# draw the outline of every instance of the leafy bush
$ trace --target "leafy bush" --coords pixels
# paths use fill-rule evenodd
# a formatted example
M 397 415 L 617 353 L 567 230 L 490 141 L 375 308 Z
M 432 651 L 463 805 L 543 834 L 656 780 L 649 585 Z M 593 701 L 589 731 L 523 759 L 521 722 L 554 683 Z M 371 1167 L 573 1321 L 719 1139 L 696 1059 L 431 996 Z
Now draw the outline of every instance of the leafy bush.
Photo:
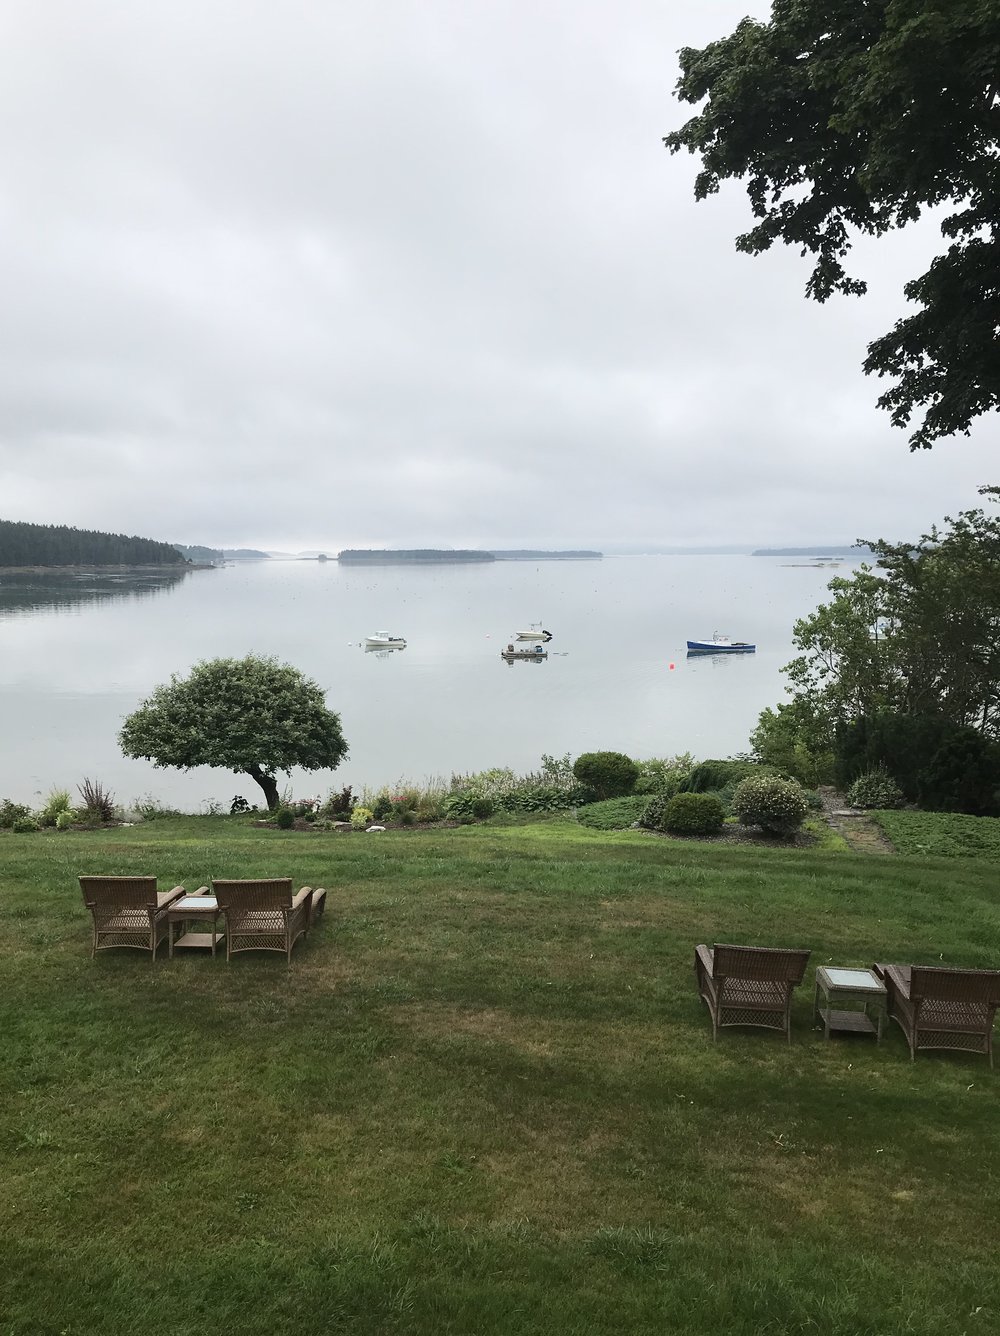
M 573 773 L 577 780 L 591 790 L 598 800 L 623 796 L 632 792 L 639 776 L 639 767 L 632 759 L 621 753 L 609 751 L 582 753 L 573 764 Z
M 168 818 L 176 818 L 184 815 L 179 809 L 163 803 L 151 795 L 147 795 L 133 802 L 130 810 L 137 818 L 146 821 Z
M 68 809 L 61 812 L 57 815 L 55 823 L 56 829 L 61 831 L 71 828 L 75 823 L 76 818 L 75 814 L 72 810 Z
M 440 794 L 440 811 L 451 819 L 468 820 L 474 816 L 470 801 L 477 796 L 492 799 L 495 811 L 510 813 L 546 812 L 571 809 L 593 798 L 592 792 L 574 778 L 568 756 L 559 761 L 543 755 L 540 771 L 518 778 L 511 769 L 493 769 L 469 775 L 452 775 L 450 792 Z
M 577 811 L 577 819 L 580 824 L 599 830 L 618 830 L 627 829 L 642 819 L 650 802 L 658 799 L 649 799 L 645 794 L 635 794 L 586 805 Z
M 903 802 L 903 794 L 899 786 L 883 767 L 877 767 L 858 776 L 847 792 L 847 800 L 852 806 L 867 809 L 888 809 L 900 807 Z
M 659 828 L 674 834 L 704 835 L 717 833 L 723 826 L 725 813 L 722 803 L 716 795 L 706 793 L 680 792 L 667 800 Z
M 381 792 L 373 802 L 371 808 L 373 817 L 378 821 L 382 821 L 391 814 L 393 807 L 392 798 L 385 792 Z
M 760 773 L 762 768 L 754 761 L 730 758 L 723 760 L 709 760 L 699 763 L 680 782 L 678 791 L 698 793 L 718 791 L 737 784 L 749 776 Z
M 653 830 L 663 830 L 663 821 L 667 805 L 675 794 L 665 793 L 655 795 L 649 799 L 639 820 L 642 827 Z
M 805 794 L 797 781 L 785 780 L 773 775 L 757 774 L 748 777 L 739 783 L 733 795 L 732 810 L 743 825 L 759 827 L 767 832 L 782 835 L 793 834 L 799 827 L 810 809 Z
M 51 827 L 56 825 L 57 819 L 60 814 L 71 809 L 70 795 L 68 791 L 54 789 L 50 793 L 45 803 L 37 816 L 38 824 L 43 827 Z
M 77 787 L 83 801 L 79 816 L 80 821 L 89 824 L 112 824 L 115 820 L 114 794 L 105 788 L 100 782 L 85 778 L 83 783 Z
M 339 791 L 332 790 L 321 810 L 321 814 L 327 818 L 342 819 L 348 819 L 355 805 L 355 800 L 352 790 L 352 786 L 346 785 Z
M 956 812 L 979 816 L 993 816 L 1000 813 L 1000 748 L 972 728 L 958 730 L 939 747 L 918 779 L 918 801 L 922 807 L 937 811 Z
M 445 802 L 445 813 L 450 820 L 486 820 L 497 811 L 497 803 L 491 796 L 471 791 L 457 791 L 449 795 Z
M 4 799 L 0 804 L 0 828 L 12 829 L 17 820 L 30 816 L 30 808 L 24 805 L 15 803 L 8 799 Z
M 252 806 L 244 796 L 240 795 L 235 795 L 230 806 L 230 815 L 247 814 L 257 810 L 256 806 Z
M 40 828 L 38 823 L 34 818 L 29 815 L 20 817 L 15 820 L 12 827 L 14 833 L 26 833 L 37 832 Z
M 275 814 L 275 823 L 279 829 L 290 829 L 294 827 L 295 815 L 292 809 L 284 805 L 280 805 Z
M 364 830 L 373 820 L 373 813 L 370 809 L 359 804 L 355 806 L 351 813 L 350 822 L 352 829 L 359 830 Z
M 809 702 L 797 699 L 777 705 L 775 709 L 765 708 L 759 716 L 757 725 L 749 740 L 754 759 L 761 765 L 769 766 L 776 772 L 810 787 L 835 782 L 834 754 L 830 726 L 823 716 L 817 713 Z
M 655 758 L 637 762 L 639 773 L 634 789 L 635 794 L 655 794 L 666 793 L 671 795 L 678 791 L 681 782 L 689 773 L 694 763 L 693 755 L 689 752 L 669 758 Z
M 892 712 L 885 712 L 840 725 L 836 732 L 835 784 L 845 792 L 859 775 L 883 766 L 898 783 L 906 800 L 919 801 L 920 781 L 934 755 L 948 742 L 963 730 L 940 715 L 932 714 L 911 715 Z

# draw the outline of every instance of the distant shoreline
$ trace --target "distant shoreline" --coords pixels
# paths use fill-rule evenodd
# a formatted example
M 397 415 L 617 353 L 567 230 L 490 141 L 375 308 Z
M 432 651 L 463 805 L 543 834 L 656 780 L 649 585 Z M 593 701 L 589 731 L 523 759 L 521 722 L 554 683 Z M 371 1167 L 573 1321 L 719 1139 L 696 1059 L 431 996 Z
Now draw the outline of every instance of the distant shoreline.
M 6 574 L 39 574 L 65 572 L 70 573 L 77 572 L 90 574 L 103 573 L 124 573 L 131 572 L 180 574 L 192 570 L 217 569 L 212 563 L 194 563 L 185 561 L 177 564 L 114 564 L 110 565 L 74 564 L 16 566 L 0 566 L 0 579 Z

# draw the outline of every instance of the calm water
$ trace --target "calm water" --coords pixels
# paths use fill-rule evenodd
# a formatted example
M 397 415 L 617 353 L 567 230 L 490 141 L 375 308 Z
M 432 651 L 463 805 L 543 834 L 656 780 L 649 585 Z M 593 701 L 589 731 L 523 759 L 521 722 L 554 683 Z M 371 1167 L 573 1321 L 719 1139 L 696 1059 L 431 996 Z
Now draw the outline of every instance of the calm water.
M 351 783 L 355 789 L 507 765 L 520 772 L 536 769 L 541 756 L 614 748 L 640 758 L 690 751 L 702 758 L 744 750 L 761 709 L 784 699 L 780 669 L 792 656 L 791 625 L 825 599 L 826 582 L 839 571 L 744 556 L 663 556 L 566 563 L 503 563 L 448 567 L 341 568 L 337 563 L 271 561 L 190 573 L 178 578 L 0 576 L 0 796 L 34 803 L 54 786 L 74 790 L 84 775 L 102 781 L 124 803 L 149 794 L 191 812 L 240 794 L 259 802 L 257 786 L 247 778 L 205 768 L 184 773 L 122 758 L 115 739 L 123 717 L 157 685 L 203 658 L 265 652 L 291 663 L 320 683 L 341 720 L 351 752 L 336 773 L 293 774 L 292 790 L 302 796 Z M 515 630 L 539 621 L 554 632 L 546 662 L 505 664 L 498 655 Z M 757 654 L 687 659 L 684 642 L 716 633 L 757 642 Z M 404 635 L 409 645 L 400 653 L 365 653 L 361 642 L 375 629 Z

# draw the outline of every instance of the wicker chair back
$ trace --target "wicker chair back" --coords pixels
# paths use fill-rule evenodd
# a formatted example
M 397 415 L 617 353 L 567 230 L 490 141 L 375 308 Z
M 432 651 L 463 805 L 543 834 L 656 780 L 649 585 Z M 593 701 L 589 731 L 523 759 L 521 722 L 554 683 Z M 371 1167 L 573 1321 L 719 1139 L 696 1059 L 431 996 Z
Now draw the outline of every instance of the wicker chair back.
M 716 979 L 730 978 L 799 984 L 803 978 L 810 954 L 808 950 L 756 947 L 715 944 L 712 949 L 713 959 L 713 972 Z
M 98 906 L 126 909 L 157 908 L 157 877 L 99 876 L 83 875 L 78 878 L 86 907 Z
M 910 980 L 910 997 L 914 1000 L 927 1000 L 965 1003 L 986 1007 L 996 1007 L 1000 1002 L 1000 971 L 952 969 L 936 967 L 912 966 Z

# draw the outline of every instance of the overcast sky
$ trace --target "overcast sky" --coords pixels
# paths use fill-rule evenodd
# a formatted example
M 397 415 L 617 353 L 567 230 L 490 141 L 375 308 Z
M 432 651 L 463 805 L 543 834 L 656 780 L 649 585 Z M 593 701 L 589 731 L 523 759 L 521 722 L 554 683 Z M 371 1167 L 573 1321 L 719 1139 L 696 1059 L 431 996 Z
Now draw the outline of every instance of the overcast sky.
M 859 250 L 854 267 L 872 282 L 867 299 L 804 300 L 809 262 L 783 247 L 757 259 L 735 254 L 734 238 L 751 220 L 741 187 L 696 205 L 694 158 L 668 155 L 661 138 L 691 113 L 673 98 L 679 48 L 725 35 L 746 12 L 767 17 L 763 0 L 7 0 L 0 11 L 0 517 L 138 533 L 171 541 L 294 550 L 351 546 L 622 546 L 912 537 L 953 511 L 978 504 L 977 485 L 998 480 L 999 418 L 916 456 L 874 403 L 880 386 L 860 372 L 866 345 L 906 311 L 901 284 L 924 270 L 940 239 L 931 223 Z

